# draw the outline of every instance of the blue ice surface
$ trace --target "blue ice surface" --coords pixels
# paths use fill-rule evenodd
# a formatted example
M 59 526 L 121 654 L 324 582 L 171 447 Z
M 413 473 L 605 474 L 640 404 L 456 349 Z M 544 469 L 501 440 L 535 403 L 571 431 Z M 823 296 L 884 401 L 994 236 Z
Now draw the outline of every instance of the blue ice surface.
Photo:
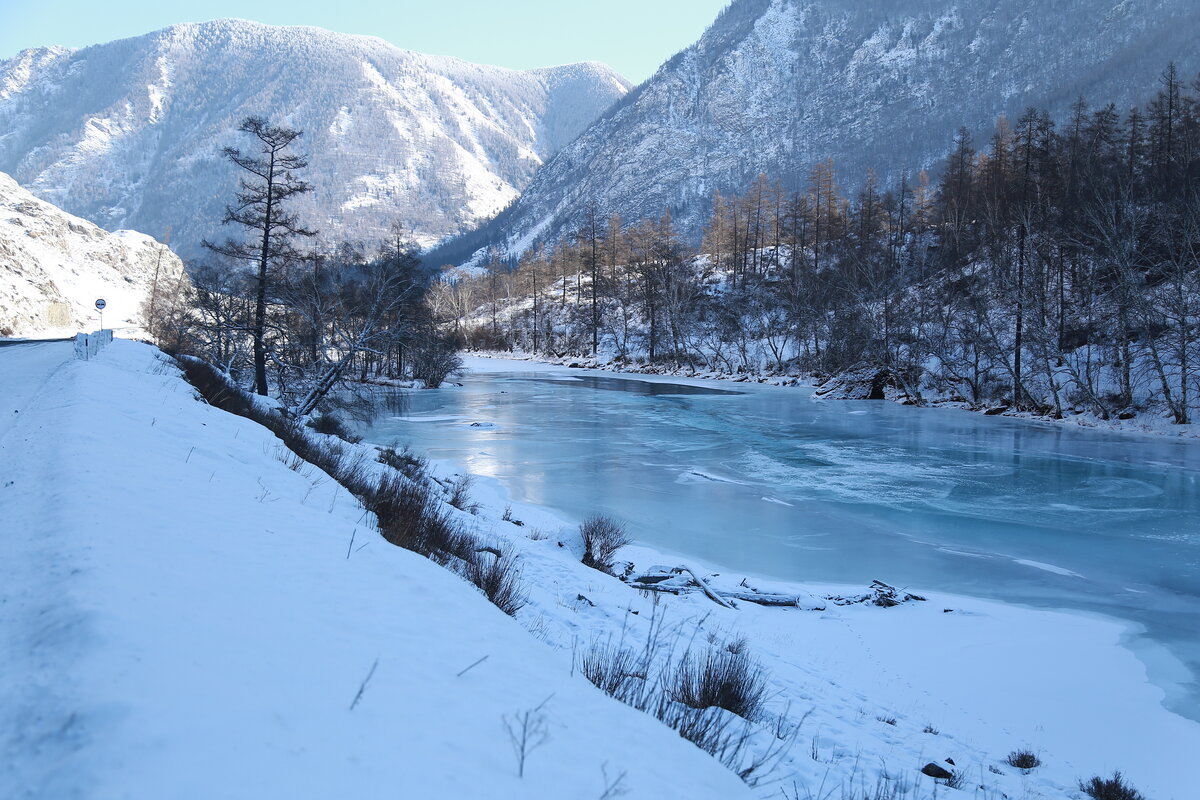
M 566 370 L 550 372 L 469 375 L 461 389 L 408 394 L 404 413 L 379 419 L 366 433 L 369 441 L 405 444 L 498 480 L 514 502 L 544 505 L 575 521 L 597 511 L 619 517 L 637 541 L 743 573 L 787 580 L 863 584 L 877 578 L 900 586 L 972 595 L 1042 607 L 1102 613 L 1135 623 L 1129 644 L 1139 650 L 1172 709 L 1200 721 L 1200 476 L 1200 443 L 1163 437 L 1135 436 L 946 410 L 909 408 L 886 402 L 817 401 L 804 389 L 722 384 L 709 388 Z

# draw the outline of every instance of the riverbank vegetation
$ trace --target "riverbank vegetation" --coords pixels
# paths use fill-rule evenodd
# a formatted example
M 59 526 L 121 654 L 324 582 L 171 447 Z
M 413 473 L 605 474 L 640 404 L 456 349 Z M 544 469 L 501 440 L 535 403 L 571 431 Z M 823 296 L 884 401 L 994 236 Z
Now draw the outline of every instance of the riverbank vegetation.
M 938 397 L 985 407 L 1009 407 L 1057 417 L 1083 411 L 1106 420 L 1154 409 L 1180 424 L 1194 421 L 1200 398 L 1200 81 L 1186 82 L 1171 65 L 1144 110 L 1076 104 L 1065 120 L 1031 108 L 1017 120 L 1000 119 L 985 142 L 960 129 L 936 181 L 921 172 L 885 188 L 870 174 L 853 198 L 840 191 L 834 163 L 813 165 L 807 186 L 790 189 L 760 174 L 738 195 L 714 195 L 712 216 L 696 248 L 677 236 L 670 217 L 628 221 L 594 207 L 573 238 L 532 247 L 513 265 L 498 251 L 483 272 L 459 272 L 433 289 L 437 312 L 467 347 L 742 373 L 786 373 L 826 377 L 853 370 L 888 374 L 917 401 Z
M 383 234 L 375 245 L 320 242 L 316 232 L 302 228 L 288 209 L 289 199 L 312 189 L 299 176 L 310 162 L 296 151 L 302 132 L 270 125 L 265 119 L 247 118 L 238 129 L 250 135 L 256 149 L 247 153 L 227 148 L 224 155 L 246 175 L 223 220 L 239 233 L 222 244 L 207 243 L 209 256 L 188 265 L 192 281 L 155 288 L 143 311 L 147 332 L 169 352 L 197 356 L 217 366 L 237 384 L 251 386 L 257 394 L 276 396 L 296 417 L 312 414 L 345 379 L 411 381 L 435 388 L 461 367 L 456 348 L 437 327 L 426 299 L 434 279 L 422 266 L 415 247 L 398 226 Z

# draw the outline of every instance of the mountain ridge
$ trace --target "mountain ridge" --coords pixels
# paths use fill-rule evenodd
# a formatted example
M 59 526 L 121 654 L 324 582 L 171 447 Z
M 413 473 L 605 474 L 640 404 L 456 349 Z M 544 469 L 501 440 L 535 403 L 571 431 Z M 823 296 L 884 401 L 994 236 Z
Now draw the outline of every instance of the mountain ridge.
M 801 189 L 813 164 L 832 157 L 840 179 L 851 189 L 872 169 L 884 185 L 938 166 L 959 127 L 966 126 L 982 140 L 1000 115 L 1017 116 L 1031 104 L 1059 115 L 1078 97 L 1136 103 L 1171 59 L 1188 75 L 1200 68 L 1187 32 L 1200 28 L 1200 10 L 1185 0 L 996 0 L 985 5 L 963 6 L 950 0 L 911 0 L 886 6 L 831 0 L 738 0 L 725 9 L 699 41 L 672 57 L 646 82 L 617 102 L 584 133 L 545 164 L 523 194 L 493 222 L 432 254 L 457 263 L 494 245 L 514 257 L 539 238 L 557 239 L 580 225 L 587 205 L 594 200 L 603 212 L 618 212 L 626 219 L 657 217 L 669 208 L 681 232 L 697 240 L 714 191 L 741 192 L 760 171 L 791 189 Z
M 513 199 L 544 160 L 571 140 L 630 86 L 615 71 L 593 62 L 518 71 L 405 50 L 376 37 L 337 33 L 307 26 L 277 27 L 238 19 L 183 23 L 143 35 L 73 50 L 55 47 L 27 49 L 0 66 L 0 167 L 41 197 L 107 228 L 136 228 L 162 237 L 173 227 L 173 246 L 184 256 L 199 256 L 201 238 L 219 238 L 222 205 L 232 199 L 237 175 L 219 156 L 222 146 L 247 146 L 234 131 L 241 118 L 254 114 L 305 131 L 299 150 L 310 155 L 309 179 L 315 191 L 296 205 L 303 219 L 335 239 L 371 240 L 399 220 L 427 245 L 487 218 Z

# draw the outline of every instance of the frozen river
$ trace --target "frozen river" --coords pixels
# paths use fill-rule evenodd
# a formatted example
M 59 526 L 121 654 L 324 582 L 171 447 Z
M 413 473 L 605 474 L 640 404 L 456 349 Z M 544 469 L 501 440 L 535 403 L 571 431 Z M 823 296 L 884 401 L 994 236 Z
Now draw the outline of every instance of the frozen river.
M 1079 430 L 946 410 L 911 409 L 884 402 L 816 401 L 807 389 L 664 381 L 573 369 L 468 374 L 462 388 L 409 394 L 405 412 L 378 420 L 366 435 L 372 442 L 405 444 L 499 482 L 514 502 L 543 505 L 574 522 L 595 511 L 620 517 L 640 543 L 746 573 L 790 580 L 864 584 L 875 578 L 916 589 L 934 589 L 1042 606 L 1099 612 L 1139 623 L 1146 634 L 1133 640 L 1174 709 L 1200 720 L 1200 687 L 1164 655 L 1166 651 L 1200 673 L 1200 443 Z

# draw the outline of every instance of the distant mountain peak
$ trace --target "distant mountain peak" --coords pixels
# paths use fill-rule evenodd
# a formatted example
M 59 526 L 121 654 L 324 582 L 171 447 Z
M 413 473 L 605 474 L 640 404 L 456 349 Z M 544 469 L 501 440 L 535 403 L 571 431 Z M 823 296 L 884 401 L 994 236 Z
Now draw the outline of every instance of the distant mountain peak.
M 253 114 L 305 131 L 299 146 L 312 163 L 306 175 L 315 190 L 296 205 L 305 220 L 331 241 L 342 239 L 373 244 L 398 220 L 428 244 L 483 221 L 513 201 L 545 159 L 570 142 L 628 89 L 628 82 L 607 66 L 585 63 L 522 71 L 474 64 L 456 58 L 405 51 L 377 37 L 337 33 L 314 27 L 280 27 L 237 19 L 178 24 L 140 36 L 74 50 L 51 48 L 28 50 L 0 64 L 0 166 L 39 196 L 107 228 L 137 228 L 163 237 L 170 228 L 173 247 L 186 256 L 200 255 L 199 240 L 226 236 L 219 224 L 224 204 L 232 199 L 238 175 L 219 155 L 222 145 L 247 146 L 234 131 L 240 119 Z
M 435 256 L 459 262 L 479 248 L 498 245 L 515 255 L 539 239 L 556 239 L 580 224 L 589 203 L 629 219 L 660 216 L 669 207 L 681 232 L 697 239 L 714 191 L 742 192 L 760 171 L 792 188 L 802 188 L 814 163 L 832 158 L 843 186 L 855 187 L 872 168 L 885 183 L 939 164 L 959 126 L 987 135 L 998 114 L 1017 116 L 1030 104 L 1062 114 L 1080 94 L 1097 103 L 1136 103 L 1154 90 L 1158 74 L 1172 58 L 1188 76 L 1200 68 L 1193 33 L 1200 28 L 1200 6 L 1193 0 L 994 0 L 982 4 L 951 0 L 899 0 L 885 3 L 854 0 L 737 0 L 729 5 L 698 42 L 669 59 L 651 79 L 634 89 L 545 165 L 515 205 L 494 223 L 436 252 Z

